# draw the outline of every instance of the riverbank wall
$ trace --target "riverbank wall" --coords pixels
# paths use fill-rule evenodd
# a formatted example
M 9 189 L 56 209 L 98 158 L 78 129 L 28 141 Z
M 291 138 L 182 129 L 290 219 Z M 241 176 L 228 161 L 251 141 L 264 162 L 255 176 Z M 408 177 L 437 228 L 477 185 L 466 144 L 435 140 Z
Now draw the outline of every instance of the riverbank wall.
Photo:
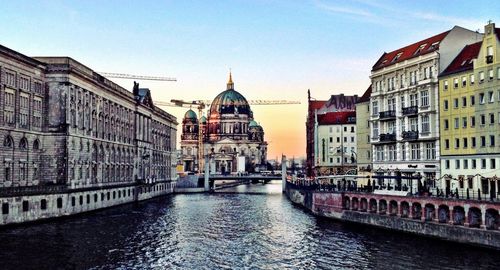
M 174 193 L 175 182 L 166 181 L 149 184 L 133 185 L 121 185 L 73 189 L 68 189 L 64 187 L 45 187 L 27 191 L 13 192 L 13 194 L 0 194 L 0 203 L 1 207 L 0 218 L 0 226 L 19 224 L 38 221 L 89 212 L 129 203 L 147 200 L 156 197 Z
M 445 198 L 379 195 L 368 193 L 346 192 L 328 192 L 304 189 L 287 182 L 285 193 L 292 202 L 305 208 L 315 215 L 343 221 L 369 225 L 387 229 L 469 244 L 492 248 L 500 250 L 500 243 L 499 218 L 500 204 L 496 202 L 464 200 L 460 200 Z

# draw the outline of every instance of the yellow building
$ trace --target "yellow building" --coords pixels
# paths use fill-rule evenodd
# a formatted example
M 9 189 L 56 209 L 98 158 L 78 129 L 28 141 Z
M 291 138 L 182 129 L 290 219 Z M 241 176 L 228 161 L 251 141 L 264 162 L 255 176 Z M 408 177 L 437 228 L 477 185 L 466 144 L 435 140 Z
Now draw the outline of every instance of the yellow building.
M 453 192 L 458 191 L 465 196 L 467 188 L 471 197 L 476 196 L 480 193 L 482 197 L 497 197 L 500 192 L 500 183 L 497 179 L 500 175 L 500 60 L 498 56 L 500 52 L 500 29 L 495 27 L 494 23 L 489 23 L 485 28 L 485 33 L 482 41 L 466 46 L 444 71 L 440 74 L 439 78 L 441 169 L 441 185 L 447 191 Z

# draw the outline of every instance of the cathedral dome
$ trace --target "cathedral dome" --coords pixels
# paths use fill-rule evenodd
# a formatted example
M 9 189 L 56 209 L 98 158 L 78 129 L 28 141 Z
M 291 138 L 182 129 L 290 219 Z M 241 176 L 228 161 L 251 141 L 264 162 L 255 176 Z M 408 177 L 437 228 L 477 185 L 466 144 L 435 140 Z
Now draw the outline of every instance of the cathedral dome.
M 191 109 L 187 111 L 184 116 L 184 120 L 192 120 L 197 121 L 197 116 L 195 112 Z
M 252 118 L 252 113 L 248 102 L 244 96 L 238 92 L 234 90 L 234 84 L 232 81 L 232 75 L 230 74 L 229 81 L 227 85 L 227 89 L 219 94 L 215 98 L 212 102 L 210 108 L 210 115 L 233 114 L 244 114 L 248 115 Z
M 200 121 L 202 124 L 206 124 L 207 122 L 207 118 L 204 116 L 202 116 L 200 120 Z

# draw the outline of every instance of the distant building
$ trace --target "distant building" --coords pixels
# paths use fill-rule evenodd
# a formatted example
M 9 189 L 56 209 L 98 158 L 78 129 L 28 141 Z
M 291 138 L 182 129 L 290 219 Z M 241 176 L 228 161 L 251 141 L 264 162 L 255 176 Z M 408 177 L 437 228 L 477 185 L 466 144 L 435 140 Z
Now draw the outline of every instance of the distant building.
M 195 112 L 191 110 L 187 111 L 183 119 L 183 125 L 181 139 L 182 162 L 186 171 L 198 171 L 200 164 L 204 164 L 198 160 L 198 142 L 199 137 L 198 128 L 202 128 L 202 134 L 203 156 L 208 155 L 210 159 L 210 171 L 213 173 L 236 173 L 240 169 L 239 165 L 243 162 L 245 171 L 250 172 L 266 168 L 267 160 L 267 143 L 264 139 L 264 129 L 253 119 L 253 113 L 245 97 L 235 90 L 231 74 L 227 85 L 227 89 L 215 97 L 210 106 L 208 114 L 208 119 L 203 116 L 199 119 Z
M 358 98 L 357 96 L 333 95 L 326 101 L 320 101 L 312 100 L 309 93 L 308 102 L 308 115 L 306 125 L 307 152 L 306 169 L 308 176 L 332 174 L 342 174 L 356 168 L 356 119 L 355 104 Z
M 372 90 L 371 85 L 364 93 L 360 98 L 356 104 L 356 147 L 357 167 L 358 175 L 363 175 L 370 176 L 372 172 L 372 148 L 370 142 L 370 97 Z
M 439 76 L 440 82 L 439 88 L 440 114 L 441 171 L 443 176 L 440 185 L 448 191 L 462 191 L 469 189 L 471 193 L 480 190 L 484 197 L 497 196 L 500 192 L 500 101 L 500 29 L 495 27 L 495 23 L 489 23 L 485 28 L 484 38 L 479 42 L 465 46 L 458 55 Z
M 450 30 L 382 55 L 374 65 L 371 72 L 372 92 L 370 100 L 371 143 L 373 148 L 373 169 L 375 174 L 379 176 L 379 184 L 385 178 L 396 188 L 415 186 L 419 183 L 404 177 L 421 176 L 427 185 L 433 187 L 436 180 L 440 178 L 440 158 L 438 86 L 438 74 L 448 66 L 465 45 L 475 43 L 482 39 L 481 34 L 456 26 Z

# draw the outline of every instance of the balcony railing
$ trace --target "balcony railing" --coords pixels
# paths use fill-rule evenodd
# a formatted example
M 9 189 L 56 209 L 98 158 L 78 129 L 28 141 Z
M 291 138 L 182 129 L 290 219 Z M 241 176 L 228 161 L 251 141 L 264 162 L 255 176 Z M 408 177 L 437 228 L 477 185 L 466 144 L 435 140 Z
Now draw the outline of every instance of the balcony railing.
M 402 114 L 405 115 L 413 115 L 418 114 L 418 107 L 416 106 L 409 106 L 411 107 L 406 107 L 402 108 Z
M 418 131 L 404 131 L 403 130 L 402 135 L 403 140 L 417 140 L 419 136 Z
M 396 117 L 396 111 L 394 110 L 391 110 L 387 111 L 382 111 L 379 113 L 379 117 L 381 120 L 388 119 L 395 119 Z
M 383 134 L 380 134 L 379 137 L 380 142 L 389 142 L 396 141 L 396 134 L 394 133 L 387 133 Z

